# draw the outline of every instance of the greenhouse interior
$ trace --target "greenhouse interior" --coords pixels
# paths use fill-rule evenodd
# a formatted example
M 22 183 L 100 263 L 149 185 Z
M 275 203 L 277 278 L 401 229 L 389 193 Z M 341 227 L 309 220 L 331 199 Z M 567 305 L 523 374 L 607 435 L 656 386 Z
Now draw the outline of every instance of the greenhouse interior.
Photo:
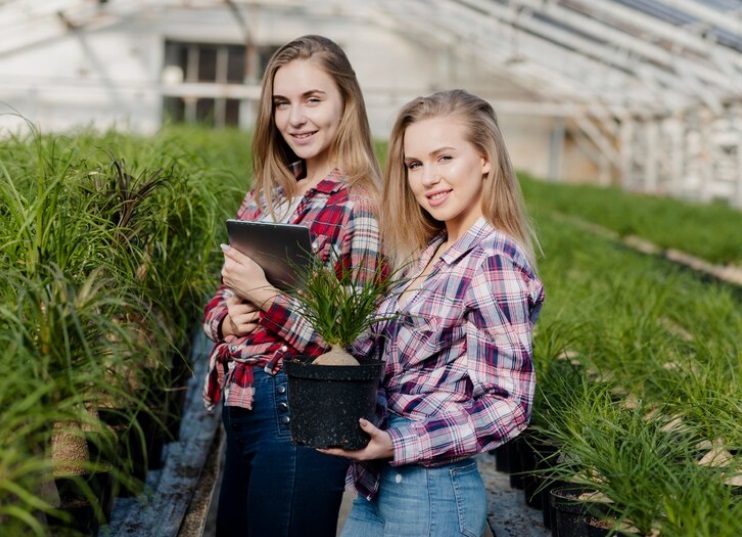
M 442 90 L 463 88 L 493 105 L 536 236 L 537 267 L 547 297 L 533 332 L 534 396 L 529 425 L 520 435 L 475 456 L 488 494 L 485 534 L 500 537 L 579 537 L 597 535 L 648 537 L 739 537 L 742 533 L 742 81 L 742 1 L 732 0 L 0 0 L 0 344 L 3 348 L 0 429 L 0 534 L 11 536 L 213 536 L 225 443 L 220 411 L 207 412 L 201 398 L 212 346 L 201 325 L 205 307 L 220 283 L 227 219 L 234 218 L 253 178 L 252 134 L 260 115 L 262 77 L 273 54 L 292 39 L 309 34 L 329 37 L 346 52 L 363 93 L 374 148 L 382 171 L 396 114 L 410 100 Z M 347 490 L 336 528 L 339 536 L 354 494 Z

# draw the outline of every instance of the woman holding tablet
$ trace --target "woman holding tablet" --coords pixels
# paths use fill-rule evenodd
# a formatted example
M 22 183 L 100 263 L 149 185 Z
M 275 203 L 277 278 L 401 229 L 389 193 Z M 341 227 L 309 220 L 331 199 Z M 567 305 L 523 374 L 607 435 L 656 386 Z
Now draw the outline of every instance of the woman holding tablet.
M 321 355 L 327 345 L 297 313 L 296 301 L 267 282 L 263 269 L 252 259 L 224 245 L 225 261 L 218 290 L 206 307 L 203 328 L 215 343 L 203 397 L 209 409 L 221 401 L 227 448 L 217 514 L 217 536 L 262 537 L 310 536 L 334 537 L 347 462 L 291 443 L 286 375 L 281 370 L 282 358 L 291 355 Z M 374 277 L 381 260 L 377 212 L 380 175 L 373 148 L 363 97 L 352 67 L 342 49 L 328 38 L 308 35 L 284 45 L 271 57 L 262 84 L 262 93 L 252 142 L 254 181 L 237 214 L 238 219 L 301 224 L 310 228 L 314 251 L 326 265 L 336 269 L 360 267 L 359 281 Z

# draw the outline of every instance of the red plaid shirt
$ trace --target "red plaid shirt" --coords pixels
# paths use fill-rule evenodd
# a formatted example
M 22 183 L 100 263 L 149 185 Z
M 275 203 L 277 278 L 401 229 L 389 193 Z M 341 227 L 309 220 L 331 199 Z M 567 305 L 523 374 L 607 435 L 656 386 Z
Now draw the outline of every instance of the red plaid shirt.
M 320 356 L 328 347 L 305 319 L 293 313 L 297 308 L 296 302 L 286 295 L 280 295 L 267 312 L 261 312 L 258 328 L 247 336 L 222 338 L 221 325 L 227 314 L 226 299 L 230 292 L 222 284 L 206 306 L 203 321 L 203 328 L 207 336 L 216 343 L 209 359 L 209 368 L 202 396 L 207 409 L 212 409 L 220 400 L 223 390 L 229 387 L 225 405 L 251 408 L 253 397 L 253 366 L 263 367 L 276 372 L 284 355 L 298 355 Z M 291 223 L 307 225 L 312 235 L 313 249 L 325 265 L 339 272 L 341 267 L 361 267 L 368 269 L 359 272 L 359 282 L 364 276 L 373 277 L 381 260 L 378 219 L 373 203 L 360 192 L 352 191 L 336 169 L 315 187 L 306 192 L 292 216 Z M 245 220 L 258 220 L 264 212 L 251 193 L 247 192 L 236 217 Z M 284 202 L 279 191 L 275 204 Z

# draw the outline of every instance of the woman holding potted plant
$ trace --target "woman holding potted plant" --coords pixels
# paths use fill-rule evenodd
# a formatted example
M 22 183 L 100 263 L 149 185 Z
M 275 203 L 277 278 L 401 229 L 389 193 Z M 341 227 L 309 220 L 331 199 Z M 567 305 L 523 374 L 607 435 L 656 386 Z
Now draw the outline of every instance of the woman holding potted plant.
M 362 419 L 361 426 L 371 439 L 365 448 L 355 451 L 328 449 L 323 451 L 353 460 L 348 479 L 359 493 L 343 529 L 343 537 L 482 535 L 486 521 L 486 493 L 473 456 L 492 449 L 521 433 L 529 421 L 534 390 L 531 335 L 544 298 L 542 285 L 536 275 L 531 236 L 518 186 L 493 108 L 483 100 L 460 89 L 414 99 L 401 110 L 391 134 L 383 197 L 382 231 L 397 266 L 412 258 L 406 277 L 379 306 L 380 315 L 389 317 L 353 345 L 357 356 L 375 356 L 385 361 L 380 395 L 385 416 L 378 427 Z
M 235 249 L 223 245 L 225 256 L 221 286 L 206 307 L 204 319 L 205 332 L 216 344 L 210 358 L 210 368 L 204 392 L 205 403 L 210 409 L 223 398 L 223 418 L 227 445 L 217 518 L 217 535 L 247 537 L 334 536 L 348 462 L 291 443 L 286 378 L 280 364 L 286 355 L 321 355 L 328 346 L 299 312 L 296 299 L 270 285 L 261 266 Z M 364 267 L 357 275 L 358 284 L 374 276 L 381 261 L 377 214 L 379 171 L 375 158 L 363 97 L 354 72 L 344 52 L 330 39 L 312 35 L 301 37 L 281 47 L 270 60 L 263 80 L 261 99 L 253 140 L 254 183 L 241 204 L 237 217 L 243 220 L 259 220 L 307 225 L 312 235 L 314 252 L 321 262 L 339 273 L 346 267 Z

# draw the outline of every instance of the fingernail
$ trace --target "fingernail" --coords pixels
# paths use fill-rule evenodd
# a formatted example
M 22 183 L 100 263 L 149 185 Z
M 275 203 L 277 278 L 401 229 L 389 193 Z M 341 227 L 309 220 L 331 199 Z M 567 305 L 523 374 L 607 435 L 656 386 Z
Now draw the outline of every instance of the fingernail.
M 225 252 L 229 250 L 230 249 L 230 245 L 222 243 L 221 245 L 220 243 L 220 248 Z

